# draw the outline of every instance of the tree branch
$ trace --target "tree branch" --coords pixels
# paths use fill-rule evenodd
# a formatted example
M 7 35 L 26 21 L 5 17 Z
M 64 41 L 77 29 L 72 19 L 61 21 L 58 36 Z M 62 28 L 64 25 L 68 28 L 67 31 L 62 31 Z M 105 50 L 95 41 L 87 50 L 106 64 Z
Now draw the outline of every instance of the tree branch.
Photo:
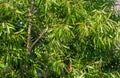
M 32 23 L 32 18 L 34 6 L 35 0 L 32 0 L 31 5 L 32 6 L 28 8 L 29 13 L 28 24 L 28 28 L 27 41 L 27 53 L 30 54 L 30 51 L 29 51 L 31 44 L 31 35 Z
M 31 36 L 32 22 L 32 18 L 34 7 L 35 0 L 32 0 L 31 3 L 31 7 L 28 8 L 29 13 L 28 24 L 28 29 L 27 42 L 27 54 L 30 54 L 33 48 L 36 44 L 44 35 L 48 30 L 48 27 L 46 27 L 46 28 L 39 36 L 32 44 L 31 41 Z
M 39 36 L 32 44 L 29 50 L 29 52 L 31 52 L 33 48 L 36 44 L 45 34 L 48 30 L 49 29 L 48 26 L 46 28 Z

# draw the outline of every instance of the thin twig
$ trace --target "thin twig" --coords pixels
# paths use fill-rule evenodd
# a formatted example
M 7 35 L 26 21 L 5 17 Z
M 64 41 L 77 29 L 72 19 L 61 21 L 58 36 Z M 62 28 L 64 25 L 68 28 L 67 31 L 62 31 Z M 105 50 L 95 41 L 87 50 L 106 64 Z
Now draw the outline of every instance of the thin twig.
M 45 34 L 48 30 L 49 29 L 48 26 L 46 28 L 39 36 L 32 44 L 29 50 L 29 52 L 31 52 L 33 48 L 36 44 Z

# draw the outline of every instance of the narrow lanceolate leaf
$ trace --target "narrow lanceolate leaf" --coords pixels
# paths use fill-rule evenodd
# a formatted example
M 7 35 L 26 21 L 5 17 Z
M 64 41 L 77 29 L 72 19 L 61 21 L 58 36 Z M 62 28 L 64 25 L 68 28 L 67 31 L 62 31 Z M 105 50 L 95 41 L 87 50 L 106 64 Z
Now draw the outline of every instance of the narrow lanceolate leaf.
M 23 14 L 20 10 L 16 9 L 15 12 L 21 14 Z
M 120 78 L 120 45 L 119 47 L 120 41 L 120 20 L 119 16 L 114 15 L 114 5 L 116 5 L 115 0 L 0 0 L 0 78 Z M 25 53 L 27 49 L 28 54 Z

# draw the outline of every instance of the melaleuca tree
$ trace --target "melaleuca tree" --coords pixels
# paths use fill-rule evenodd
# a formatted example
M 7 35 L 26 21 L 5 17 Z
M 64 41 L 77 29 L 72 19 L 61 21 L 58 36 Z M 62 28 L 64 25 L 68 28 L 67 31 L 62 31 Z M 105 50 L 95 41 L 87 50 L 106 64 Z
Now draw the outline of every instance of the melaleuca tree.
M 120 50 L 118 46 L 119 33 L 120 33 L 119 29 L 120 23 L 115 21 L 116 18 L 111 19 L 112 15 L 112 10 L 111 10 L 113 2 L 106 0 L 88 0 L 90 1 L 84 0 L 29 0 L 5 0 L 0 2 L 0 46 L 1 44 L 0 50 L 1 54 L 0 59 L 1 57 L 0 64 L 0 76 L 5 78 L 10 77 L 14 78 L 18 77 L 27 78 L 33 77 L 37 78 L 41 77 L 46 78 L 64 78 L 83 77 L 87 78 L 92 77 L 92 78 L 103 77 L 119 77 L 120 59 L 119 60 L 120 55 L 119 52 Z M 112 73 L 114 70 L 119 72 Z M 105 73 L 109 71 L 109 73 Z

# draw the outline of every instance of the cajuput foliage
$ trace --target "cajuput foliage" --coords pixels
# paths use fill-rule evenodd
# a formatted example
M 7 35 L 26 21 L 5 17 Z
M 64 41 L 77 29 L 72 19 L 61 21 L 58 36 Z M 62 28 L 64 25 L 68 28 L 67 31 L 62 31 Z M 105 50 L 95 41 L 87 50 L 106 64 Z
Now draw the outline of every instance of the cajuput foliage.
M 120 76 L 120 49 L 119 45 L 120 39 L 120 25 L 118 17 L 114 17 L 113 10 L 114 5 L 114 1 L 110 0 L 53 0 L 35 0 L 34 6 L 30 0 L 1 0 L 0 3 L 0 60 L 0 77 L 3 78 L 31 78 L 29 77 L 36 78 L 100 78 L 107 78 L 105 77 L 112 78 L 119 78 Z M 31 44 L 38 39 L 39 35 L 41 35 L 46 27 L 48 27 L 48 30 L 33 47 L 30 54 L 26 54 L 27 44 L 27 34 L 29 25 L 31 25 L 31 35 L 30 42 Z M 33 5 L 32 11 L 32 15 L 30 16 L 29 9 Z M 30 17 L 31 21 L 30 23 L 29 19 Z

